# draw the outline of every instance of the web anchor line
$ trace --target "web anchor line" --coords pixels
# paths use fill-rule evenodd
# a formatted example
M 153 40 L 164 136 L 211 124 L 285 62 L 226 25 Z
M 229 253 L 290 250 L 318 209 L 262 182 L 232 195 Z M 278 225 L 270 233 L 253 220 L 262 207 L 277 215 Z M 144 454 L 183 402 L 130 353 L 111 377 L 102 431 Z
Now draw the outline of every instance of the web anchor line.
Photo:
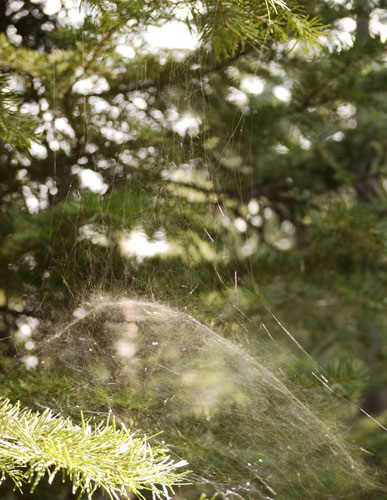
M 330 385 L 329 380 L 324 376 L 322 372 L 323 368 L 321 366 L 304 348 L 285 326 L 284 326 L 276 315 L 268 305 L 266 307 L 268 311 L 279 326 L 303 354 L 312 361 L 317 370 L 318 374 L 312 371 L 311 374 L 328 390 L 337 398 L 339 398 L 339 396 L 336 392 Z M 357 405 L 353 402 L 347 398 L 341 397 L 345 402 L 355 408 L 362 413 L 379 427 L 385 432 L 387 432 L 387 427 L 361 407 Z M 267 333 L 269 333 L 267 328 L 264 324 L 264 328 Z M 271 334 L 268 335 L 274 340 Z

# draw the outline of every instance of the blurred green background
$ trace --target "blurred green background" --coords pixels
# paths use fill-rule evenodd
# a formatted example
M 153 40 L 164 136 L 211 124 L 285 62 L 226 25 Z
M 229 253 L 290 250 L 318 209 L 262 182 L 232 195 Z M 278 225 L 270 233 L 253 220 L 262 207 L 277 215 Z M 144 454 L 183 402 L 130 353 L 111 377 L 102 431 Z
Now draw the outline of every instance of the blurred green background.
M 385 0 L 328 0 L 299 2 L 304 12 L 326 24 L 319 46 L 272 38 L 265 25 L 258 50 L 248 37 L 228 48 L 229 33 L 220 31 L 216 46 L 208 40 L 197 42 L 195 20 L 179 3 L 177 11 L 156 2 L 110 2 L 116 17 L 103 16 L 98 9 L 79 11 L 77 2 L 4 1 L 0 6 L 0 267 L 1 395 L 38 410 L 41 395 L 53 410 L 66 412 L 66 405 L 55 396 L 67 379 L 41 373 L 36 349 L 44 339 L 63 328 L 83 301 L 97 295 L 124 296 L 160 302 L 189 313 L 266 362 L 273 373 L 282 369 L 289 384 L 328 418 L 333 410 L 353 446 L 366 450 L 364 461 L 384 471 L 387 464 L 387 433 L 360 411 L 360 407 L 387 426 L 387 134 L 386 54 L 387 6 Z M 306 492 L 286 490 L 281 498 L 384 498 L 385 493 L 361 493 L 353 489 L 339 496 L 326 496 L 309 488 Z M 68 490 L 44 486 L 33 498 L 72 498 Z M 327 377 L 332 393 L 311 374 L 317 367 Z M 84 392 L 84 407 L 101 404 L 113 394 L 89 401 Z M 74 392 L 70 383 L 67 412 L 72 414 Z M 177 31 L 186 16 L 192 33 Z M 20 498 L 3 486 L 3 498 Z M 163 43 L 166 31 L 174 35 Z

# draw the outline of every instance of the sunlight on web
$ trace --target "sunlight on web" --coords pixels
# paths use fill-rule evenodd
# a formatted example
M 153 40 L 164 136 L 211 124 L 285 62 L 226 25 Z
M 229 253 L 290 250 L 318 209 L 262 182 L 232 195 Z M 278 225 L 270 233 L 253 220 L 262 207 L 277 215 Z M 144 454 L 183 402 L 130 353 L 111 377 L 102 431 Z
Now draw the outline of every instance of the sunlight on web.
M 350 448 L 338 437 L 333 418 L 329 424 L 323 423 L 305 403 L 287 387 L 281 374 L 272 372 L 266 345 L 261 359 L 253 356 L 241 345 L 230 342 L 191 316 L 158 303 L 121 297 L 99 296 L 79 307 L 74 313 L 74 320 L 57 327 L 49 337 L 41 340 L 34 352 L 26 355 L 25 364 L 28 370 L 35 364 L 46 370 L 48 377 L 51 369 L 61 370 L 87 401 L 84 408 L 85 414 L 112 412 L 117 420 L 146 432 L 163 431 L 163 440 L 171 444 L 177 457 L 183 456 L 189 460 L 196 483 L 212 483 L 225 499 L 263 499 L 281 492 L 284 487 L 307 490 L 312 487 L 316 493 L 315 475 L 323 470 L 326 481 L 320 485 L 324 493 L 344 494 L 346 487 L 363 489 L 366 483 L 363 469 Z M 65 392 L 57 398 L 57 410 L 67 413 L 78 409 L 79 401 Z M 40 404 L 45 405 L 44 395 L 36 395 Z

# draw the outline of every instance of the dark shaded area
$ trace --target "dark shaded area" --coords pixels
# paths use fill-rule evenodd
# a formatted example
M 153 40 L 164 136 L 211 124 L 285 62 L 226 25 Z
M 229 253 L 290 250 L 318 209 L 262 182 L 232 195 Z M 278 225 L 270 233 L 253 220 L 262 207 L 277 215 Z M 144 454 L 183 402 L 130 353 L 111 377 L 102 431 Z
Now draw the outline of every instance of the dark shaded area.
M 12 0 L 3 0 L 0 5 L 0 32 L 6 33 L 9 29 L 12 34 L 20 35 L 21 39 L 21 45 L 32 49 L 50 51 L 56 47 L 60 47 L 64 48 L 67 44 L 55 40 L 55 31 L 59 26 L 58 21 L 55 15 L 48 15 L 44 13 L 44 4 L 32 2 L 31 0 L 25 0 L 16 2 Z

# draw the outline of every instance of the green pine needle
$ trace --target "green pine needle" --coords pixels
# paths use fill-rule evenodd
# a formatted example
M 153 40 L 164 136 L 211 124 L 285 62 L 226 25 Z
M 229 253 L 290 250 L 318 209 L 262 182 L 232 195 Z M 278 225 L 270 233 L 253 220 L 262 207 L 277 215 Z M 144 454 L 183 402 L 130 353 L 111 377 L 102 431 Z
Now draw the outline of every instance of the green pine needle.
M 0 400 L 0 468 L 2 473 L 1 482 L 9 476 L 21 492 L 25 483 L 31 484 L 32 492 L 43 477 L 51 484 L 58 472 L 68 476 L 73 485 L 73 493 L 79 492 L 79 497 L 86 494 L 89 500 L 97 489 L 102 489 L 113 499 L 119 499 L 121 494 L 127 498 L 130 491 L 141 497 L 141 490 L 151 490 L 155 498 L 168 498 L 173 486 L 185 483 L 185 473 L 177 470 L 188 464 L 184 460 L 174 462 L 168 454 L 168 449 L 151 446 L 145 437 L 139 437 L 128 430 L 116 427 L 114 419 L 97 425 L 83 419 L 80 427 L 69 420 L 55 415 L 49 410 L 39 413 L 21 409 L 19 403 L 13 405 L 7 400 Z
M 8 144 L 17 150 L 27 152 L 31 145 L 31 141 L 35 141 L 39 142 L 39 138 L 35 132 L 37 126 L 37 122 L 31 115 L 20 113 L 19 108 L 22 101 L 20 97 L 16 92 L 12 91 L 8 88 L 8 78 L 5 74 L 0 74 L 0 141 Z

